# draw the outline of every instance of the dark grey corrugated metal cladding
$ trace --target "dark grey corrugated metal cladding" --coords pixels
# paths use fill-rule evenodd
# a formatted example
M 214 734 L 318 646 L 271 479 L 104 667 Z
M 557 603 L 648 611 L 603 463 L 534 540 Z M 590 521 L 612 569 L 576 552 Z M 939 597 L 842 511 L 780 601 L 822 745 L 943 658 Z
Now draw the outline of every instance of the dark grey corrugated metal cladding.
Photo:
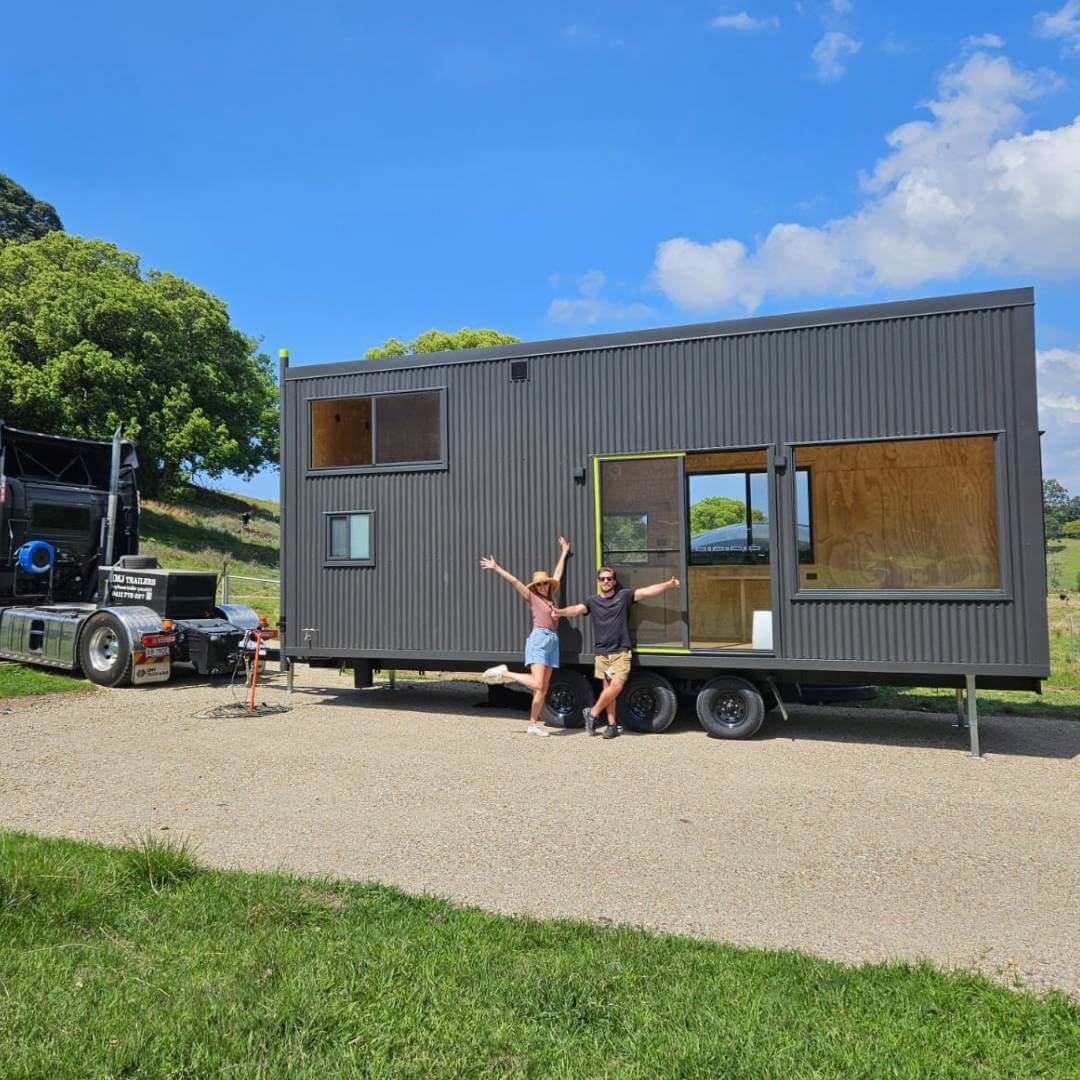
M 491 551 L 520 576 L 554 561 L 560 531 L 576 544 L 562 595 L 570 602 L 593 588 L 595 549 L 592 455 L 760 447 L 790 456 L 792 444 L 965 433 L 999 433 L 997 489 L 1003 596 L 996 599 L 873 599 L 796 597 L 792 574 L 774 592 L 778 656 L 694 656 L 694 667 L 996 675 L 1033 678 L 1048 674 L 1032 292 L 1015 290 L 380 361 L 286 368 L 283 383 L 284 603 L 287 653 L 295 655 L 416 659 L 418 666 L 517 657 L 528 623 L 524 607 L 499 580 L 478 570 L 478 555 Z M 311 399 L 435 387 L 446 387 L 447 469 L 434 471 L 321 474 L 307 470 Z M 348 510 L 375 510 L 376 559 L 373 567 L 324 567 L 324 514 Z M 564 664 L 592 652 L 587 620 L 562 629 Z M 777 542 L 789 544 L 787 564 L 794 566 L 793 538 L 784 539 L 784 497 L 773 511 Z M 529 357 L 529 381 L 511 382 L 510 361 Z M 658 666 L 687 665 L 690 659 L 658 656 L 641 660 Z

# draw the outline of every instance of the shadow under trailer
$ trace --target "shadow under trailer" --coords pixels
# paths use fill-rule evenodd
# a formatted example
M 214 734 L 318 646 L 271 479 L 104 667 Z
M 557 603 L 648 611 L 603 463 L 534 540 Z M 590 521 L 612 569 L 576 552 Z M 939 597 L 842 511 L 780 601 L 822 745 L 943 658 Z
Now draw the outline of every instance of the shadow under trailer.
M 0 422 L 0 659 L 83 673 L 92 682 L 101 686 L 142 685 L 168 681 L 173 663 L 184 663 L 207 675 L 232 671 L 241 661 L 261 620 L 251 607 L 216 603 L 217 577 L 214 573 L 161 569 L 155 557 L 138 555 L 139 496 L 136 482 L 137 458 L 133 447 L 116 435 L 111 443 L 63 437 L 15 429 Z

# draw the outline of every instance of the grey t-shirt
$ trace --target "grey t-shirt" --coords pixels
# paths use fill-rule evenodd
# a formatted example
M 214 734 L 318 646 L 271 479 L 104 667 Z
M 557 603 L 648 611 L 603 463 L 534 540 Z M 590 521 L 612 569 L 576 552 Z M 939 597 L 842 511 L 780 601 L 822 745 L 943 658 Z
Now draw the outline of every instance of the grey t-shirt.
M 634 602 L 634 591 L 630 589 L 620 589 L 608 598 L 598 595 L 587 596 L 583 601 L 593 621 L 594 635 L 594 650 L 596 654 L 604 655 L 631 650 L 628 621 L 629 605 Z

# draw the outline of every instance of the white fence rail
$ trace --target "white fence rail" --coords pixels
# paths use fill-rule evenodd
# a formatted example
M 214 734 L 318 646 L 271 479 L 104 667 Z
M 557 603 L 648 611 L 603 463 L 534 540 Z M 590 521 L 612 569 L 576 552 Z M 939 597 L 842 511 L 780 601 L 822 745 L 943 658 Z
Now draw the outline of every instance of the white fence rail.
M 221 603 L 234 603 L 240 601 L 254 601 L 271 602 L 277 607 L 280 578 L 268 578 L 234 574 L 226 570 L 220 575 L 219 586 Z M 252 586 L 237 585 L 242 582 L 257 583 L 254 591 L 250 591 Z M 260 589 L 258 585 L 274 587 Z M 242 592 L 238 589 L 247 590 Z

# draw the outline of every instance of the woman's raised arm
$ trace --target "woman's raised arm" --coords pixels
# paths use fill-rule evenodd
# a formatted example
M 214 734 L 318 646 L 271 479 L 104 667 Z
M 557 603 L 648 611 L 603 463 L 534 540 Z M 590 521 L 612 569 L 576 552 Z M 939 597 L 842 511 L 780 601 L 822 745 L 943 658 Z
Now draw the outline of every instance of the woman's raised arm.
M 483 569 L 495 571 L 498 575 L 511 584 L 523 599 L 529 601 L 529 592 L 525 585 L 513 575 L 499 565 L 493 555 L 480 557 L 480 565 Z

